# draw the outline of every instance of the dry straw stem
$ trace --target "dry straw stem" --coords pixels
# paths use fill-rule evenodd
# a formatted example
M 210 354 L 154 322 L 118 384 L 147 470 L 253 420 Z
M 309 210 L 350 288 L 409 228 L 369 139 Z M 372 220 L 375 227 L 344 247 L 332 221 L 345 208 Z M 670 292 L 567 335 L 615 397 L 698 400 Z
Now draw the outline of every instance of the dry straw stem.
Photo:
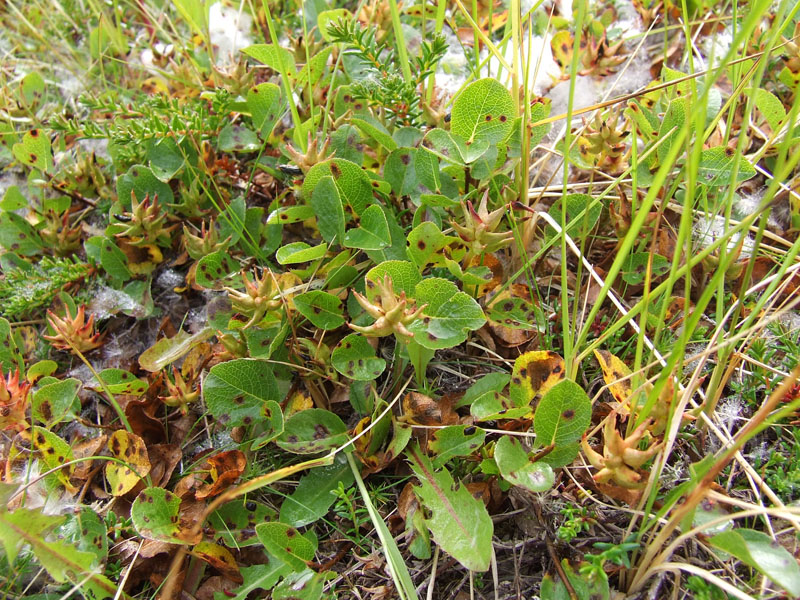
M 776 388 L 744 427 L 735 436 L 730 447 L 717 460 L 687 496 L 685 501 L 671 515 L 668 522 L 650 542 L 647 546 L 644 554 L 638 565 L 628 593 L 633 594 L 641 590 L 647 580 L 659 566 L 664 564 L 670 557 L 672 550 L 667 544 L 671 536 L 683 520 L 690 515 L 707 495 L 713 483 L 724 468 L 733 460 L 735 455 L 745 443 L 775 420 L 775 416 L 780 416 L 800 405 L 800 401 L 796 401 L 776 413 L 773 413 L 783 398 L 800 377 L 800 365 L 798 365 L 788 377 Z

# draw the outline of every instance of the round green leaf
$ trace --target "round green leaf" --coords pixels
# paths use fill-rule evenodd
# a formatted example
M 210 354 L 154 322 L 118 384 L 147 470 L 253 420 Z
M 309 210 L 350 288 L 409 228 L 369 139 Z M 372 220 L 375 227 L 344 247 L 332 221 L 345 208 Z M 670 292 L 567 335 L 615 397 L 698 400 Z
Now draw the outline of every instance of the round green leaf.
M 409 329 L 415 334 L 414 341 L 429 349 L 449 348 L 459 344 L 466 339 L 467 331 L 475 330 L 481 327 L 486 320 L 482 310 L 475 300 L 465 293 L 460 291 L 452 282 L 439 278 L 425 278 L 415 286 L 414 297 L 419 305 L 428 304 L 423 313 L 425 317 L 414 322 Z
M 395 293 L 399 294 L 404 291 L 408 297 L 414 297 L 414 292 L 416 284 L 422 279 L 419 271 L 413 263 L 406 261 L 400 261 L 394 260 L 383 262 L 372 268 L 367 274 L 365 278 L 366 282 L 366 295 L 368 299 L 373 300 L 377 295 L 377 286 L 369 284 L 383 283 L 385 275 L 389 275 L 392 282 Z
M 195 540 L 187 539 L 187 535 L 183 535 L 179 520 L 180 498 L 171 492 L 162 488 L 152 487 L 142 491 L 134 501 L 131 507 L 131 518 L 133 526 L 141 537 L 162 542 L 180 544 L 193 544 Z
M 542 462 L 534 462 L 517 439 L 507 435 L 501 438 L 495 446 L 494 457 L 502 476 L 511 483 L 535 492 L 543 492 L 548 490 L 553 486 L 555 479 L 553 471 L 549 464 Z
M 74 378 L 70 378 L 41 386 L 33 393 L 31 405 L 33 418 L 49 426 L 63 420 L 68 414 L 80 412 L 80 405 L 78 398 L 78 391 L 81 385 L 80 381 Z
M 374 349 L 364 337 L 357 334 L 351 334 L 343 338 L 331 355 L 331 360 L 334 367 L 338 372 L 351 379 L 363 381 L 373 380 L 383 372 L 386 366 L 386 360 L 376 357 Z
M 469 141 L 481 139 L 491 143 L 498 143 L 507 137 L 511 129 L 513 117 L 514 105 L 510 92 L 500 83 L 496 79 L 486 78 L 477 81 L 466 87 L 454 102 L 451 118 L 451 131 Z
M 537 444 L 544 447 L 554 444 L 558 447 L 578 441 L 591 423 L 591 402 L 584 390 L 574 382 L 569 380 L 562 380 L 545 393 L 537 407 L 534 418 L 534 428 L 537 438 Z
M 276 511 L 264 504 L 248 499 L 243 500 L 238 499 L 225 504 L 211 514 L 208 519 L 208 524 L 213 530 L 211 536 L 213 540 L 230 548 L 235 548 L 255 545 L 260 543 L 256 535 L 255 528 L 256 524 L 272 520 L 277 516 Z
M 219 289 L 222 285 L 221 281 L 238 271 L 239 264 L 228 255 L 227 251 L 223 250 L 218 250 L 207 255 L 201 258 L 198 262 L 195 274 L 195 279 L 197 284 L 202 287 Z
M 347 428 L 340 418 L 332 412 L 322 409 L 311 408 L 295 413 L 286 420 L 284 430 L 276 442 L 278 446 L 290 452 L 298 454 L 315 454 L 343 445 L 347 440 Z
M 280 89 L 277 85 L 265 82 L 254 87 L 249 90 L 247 96 L 247 106 L 252 116 L 253 124 L 256 129 L 264 139 L 270 135 L 275 125 L 283 115 L 284 109 Z
M 343 455 L 339 454 L 335 463 L 331 465 L 315 468 L 302 477 L 298 485 L 290 496 L 284 499 L 280 509 L 280 521 L 295 527 L 301 527 L 317 521 L 327 513 L 337 498 L 333 491 L 337 489 L 340 483 L 347 489 L 354 481 L 353 473 Z
M 53 166 L 53 159 L 51 145 L 50 141 L 43 131 L 39 129 L 33 129 L 24 134 L 21 142 L 13 145 L 13 153 L 15 158 L 23 164 L 41 171 L 49 171 Z
M 329 293 L 321 291 L 310 291 L 294 297 L 294 303 L 297 310 L 311 322 L 315 326 L 325 330 L 335 329 L 344 324 L 342 301 L 337 297 Z
M 219 132 L 218 141 L 218 149 L 224 152 L 253 152 L 259 150 L 261 144 L 256 133 L 246 127 L 239 125 L 227 125 Z
M 371 205 L 362 213 L 359 227 L 350 230 L 346 232 L 343 245 L 346 247 L 367 250 L 380 250 L 390 245 L 391 240 L 388 223 L 381 207 L 377 205 Z
M 317 184 L 323 177 L 331 176 L 336 186 L 341 200 L 352 208 L 356 215 L 360 215 L 373 200 L 372 185 L 369 177 L 360 166 L 347 160 L 339 158 L 334 158 L 314 165 L 305 176 L 302 187 L 302 196 L 309 199 Z
M 129 372 L 122 369 L 110 368 L 102 371 L 99 375 L 112 394 L 127 394 L 139 396 L 145 392 L 148 387 L 148 383 L 141 379 L 135 377 Z M 90 386 L 96 390 L 102 389 L 99 383 L 95 381 Z
M 124 174 L 117 179 L 117 197 L 124 207 L 131 207 L 132 192 L 135 196 L 137 202 L 142 202 L 148 194 L 151 200 L 157 195 L 161 207 L 173 203 L 174 199 L 170 186 L 159 179 L 150 168 L 143 165 L 134 165 Z
M 280 399 L 277 383 L 269 364 L 263 361 L 252 359 L 238 359 L 216 365 L 212 368 L 203 383 L 203 395 L 209 412 L 214 418 L 230 427 L 254 424 L 261 416 L 261 411 L 265 402 Z

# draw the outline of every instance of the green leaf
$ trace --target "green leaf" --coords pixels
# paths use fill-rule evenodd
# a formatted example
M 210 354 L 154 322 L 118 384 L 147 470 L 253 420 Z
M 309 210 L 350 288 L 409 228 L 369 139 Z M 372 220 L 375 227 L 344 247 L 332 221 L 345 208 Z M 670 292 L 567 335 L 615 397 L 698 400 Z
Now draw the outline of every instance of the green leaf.
M 97 599 L 114 596 L 118 587 L 100 574 L 92 573 L 96 557 L 96 553 L 79 550 L 74 544 L 59 540 L 48 541 L 50 531 L 62 524 L 66 518 L 62 516 L 48 516 L 37 510 L 20 508 L 12 512 L 0 511 L 0 541 L 3 545 L 8 562 L 13 564 L 23 543 L 30 545 L 35 556 L 53 579 L 60 583 L 68 582 L 76 583 L 81 582 L 81 589 L 91 597 Z
M 792 554 L 766 534 L 761 532 L 748 529 L 738 528 L 715 535 L 708 540 L 712 546 L 733 556 L 760 572 L 785 589 L 794 597 L 800 596 L 800 567 Z
M 317 467 L 301 478 L 297 487 L 293 493 L 283 501 L 280 511 L 280 521 L 295 527 L 301 527 L 312 523 L 325 516 L 338 497 L 332 492 L 338 488 L 340 481 L 346 490 L 353 484 L 354 478 L 351 470 L 345 458 L 340 454 L 333 465 Z
M 0 203 L 0 209 L 6 211 L 15 211 L 28 206 L 28 202 L 19 189 L 19 187 L 15 185 L 11 185 L 6 190 Z
M 320 11 L 317 16 L 317 23 L 318 29 L 324 40 L 329 43 L 333 43 L 333 38 L 328 31 L 330 24 L 335 23 L 341 20 L 349 21 L 352 17 L 352 14 L 346 9 L 342 8 Z
M 341 244 L 345 234 L 345 217 L 343 204 L 339 190 L 330 174 L 320 178 L 313 189 L 310 199 L 310 204 L 317 218 L 317 225 L 324 240 L 330 244 L 336 239 Z
M 218 137 L 218 149 L 224 152 L 254 152 L 260 150 L 261 144 L 256 133 L 249 128 L 239 125 L 231 125 L 229 124 L 220 131 Z
M 343 309 L 341 299 L 329 293 L 322 291 L 311 291 L 295 296 L 293 299 L 295 306 L 299 312 L 309 320 L 315 326 L 325 330 L 335 329 L 344 324 Z
M 622 278 L 627 284 L 636 285 L 642 284 L 645 280 L 651 253 L 645 252 L 631 254 L 626 258 L 621 267 Z M 663 276 L 670 270 L 670 262 L 664 257 L 654 253 L 652 257 L 651 278 L 657 278 Z
M 512 297 L 506 297 L 492 304 L 488 312 L 488 319 L 509 328 L 514 329 L 530 330 L 539 328 L 539 325 L 545 323 L 545 318 L 540 308 L 524 298 L 514 296 Z
M 434 128 L 427 133 L 423 141 L 423 148 L 429 152 L 449 162 L 459 166 L 463 166 L 473 163 L 488 150 L 490 143 L 487 139 L 466 140 L 451 131 L 449 132 L 439 128 Z
M 334 158 L 314 165 L 305 176 L 302 187 L 302 196 L 309 199 L 318 182 L 324 177 L 328 176 L 332 177 L 342 201 L 350 206 L 356 215 L 360 215 L 373 200 L 372 184 L 369 177 L 360 166 L 350 161 L 339 158 Z
M 356 117 L 352 117 L 350 122 L 361 130 L 367 136 L 375 140 L 384 148 L 391 152 L 398 147 L 396 142 L 386 128 L 378 121 L 373 117 L 367 114 Z
M 131 519 L 133 526 L 139 535 L 144 538 L 162 542 L 178 544 L 192 544 L 196 542 L 188 537 L 180 526 L 179 513 L 181 501 L 178 496 L 162 488 L 151 487 L 141 491 L 131 506 Z
M 594 201 L 592 197 L 586 194 L 568 194 L 565 198 L 566 206 L 567 232 L 571 237 L 582 236 L 591 231 L 597 223 L 603 208 L 602 203 Z M 557 223 L 561 224 L 562 214 L 561 199 L 558 199 L 547 212 Z M 547 226 L 545 236 L 549 238 L 557 234 L 554 228 Z
M 452 347 L 466 340 L 467 332 L 480 328 L 486 320 L 482 310 L 476 301 L 465 293 L 460 291 L 452 282 L 439 278 L 426 278 L 416 285 L 414 295 L 418 305 L 428 304 L 423 313 L 426 318 L 415 321 L 409 328 L 415 335 L 414 341 L 426 348 L 433 350 Z
M 530 413 L 530 407 L 526 406 L 519 407 L 514 404 L 511 399 L 501 394 L 498 390 L 490 389 L 477 396 L 472 402 L 470 409 L 470 413 L 475 421 L 482 421 L 502 419 L 514 419 L 523 417 Z
M 257 450 L 276 438 L 284 431 L 284 423 L 283 414 L 280 406 L 277 401 L 268 400 L 261 406 L 261 414 L 258 420 L 258 425 L 260 432 L 251 445 L 251 450 Z
M 556 478 L 549 464 L 542 462 L 533 462 L 533 457 L 526 452 L 520 441 L 513 436 L 505 435 L 495 444 L 494 457 L 503 478 L 513 484 L 535 492 L 543 492 L 551 489 Z
M 50 140 L 42 129 L 34 129 L 25 133 L 19 143 L 14 144 L 12 149 L 14 157 L 21 163 L 44 172 L 49 171 L 53 166 L 53 158 Z
M 270 365 L 264 361 L 253 359 L 236 359 L 213 366 L 203 383 L 203 395 L 209 412 L 214 418 L 230 427 L 253 424 L 260 417 L 263 404 L 270 400 L 280 400 L 278 387 Z
M 438 226 L 430 221 L 423 221 L 408 234 L 408 255 L 421 271 L 430 264 L 441 265 L 445 260 L 442 250 L 449 245 L 459 243 L 459 238 L 444 235 Z M 462 258 L 455 253 L 457 258 Z
M 367 274 L 365 278 L 366 284 L 366 295 L 369 300 L 373 301 L 377 294 L 377 287 L 373 284 L 382 283 L 386 274 L 392 281 L 394 292 L 399 295 L 401 292 L 405 292 L 407 296 L 414 297 L 415 287 L 421 279 L 419 271 L 412 262 L 392 260 L 383 262 L 372 268 Z
M 131 278 L 132 274 L 128 268 L 128 261 L 127 257 L 117 245 L 115 242 L 108 238 L 97 238 L 99 247 L 99 260 L 101 265 L 109 276 L 118 281 L 124 282 Z M 90 238 L 86 244 L 90 242 L 96 238 Z
M 363 145 L 361 142 L 362 135 L 355 126 L 345 123 L 336 129 L 330 136 L 330 148 L 338 158 L 342 158 L 350 161 L 356 164 L 362 164 L 364 158 Z
M 556 447 L 578 441 L 591 423 L 591 402 L 586 393 L 578 384 L 569 380 L 562 380 L 545 393 L 537 407 L 534 418 L 534 428 L 536 435 L 537 444 L 544 447 L 554 443 Z
M 273 589 L 271 595 L 271 600 L 320 600 L 323 594 L 326 577 L 325 573 L 318 573 L 306 568 L 303 572 L 290 574 Z
M 33 392 L 31 405 L 32 417 L 36 420 L 50 427 L 61 421 L 69 414 L 75 414 L 80 411 L 80 403 L 78 399 L 78 391 L 82 382 L 74 378 L 69 378 L 64 380 L 44 385 Z
M 263 139 L 268 138 L 277 122 L 282 118 L 284 111 L 284 105 L 281 98 L 281 90 L 277 85 L 265 82 L 257 85 L 250 89 L 247 94 L 247 107 L 252 116 L 254 127 L 260 134 Z
M 262 590 L 267 591 L 272 590 L 281 577 L 291 574 L 291 569 L 287 564 L 273 558 L 271 561 L 267 555 L 267 561 L 263 564 L 259 564 L 248 567 L 243 567 L 239 570 L 243 578 L 243 582 L 241 586 L 232 591 L 236 593 L 230 596 L 231 600 L 246 600 L 253 597 L 252 592 L 258 590 Z M 215 595 L 215 600 L 219 600 L 219 595 Z
M 686 101 L 683 97 L 670 102 L 658 132 L 658 139 L 662 141 L 656 151 L 659 163 L 665 161 L 670 150 L 671 146 L 686 122 Z
M 509 373 L 504 373 L 497 372 L 485 375 L 472 384 L 467 390 L 461 399 L 456 402 L 454 408 L 469 406 L 479 397 L 488 392 L 501 392 L 508 385 L 510 378 Z
M 36 71 L 31 71 L 20 81 L 20 96 L 23 101 L 31 110 L 35 110 L 41 103 L 45 92 L 45 82 L 41 75 Z
M 61 465 L 74 460 L 72 449 L 68 443 L 56 434 L 45 428 L 34 426 L 31 431 L 35 449 L 40 453 L 42 462 L 47 466 L 45 470 L 56 469 Z M 75 465 L 73 464 L 56 472 L 50 477 L 62 485 L 73 494 L 77 491 L 68 479 L 75 469 Z
M 220 543 L 230 548 L 239 548 L 259 544 L 255 530 L 256 524 L 272 520 L 277 516 L 276 511 L 263 503 L 245 499 L 237 499 L 223 505 L 211 514 L 208 519 L 208 524 L 213 530 L 211 537 L 215 542 Z
M 156 372 L 187 354 L 196 345 L 207 340 L 215 334 L 209 326 L 194 334 L 190 334 L 182 329 L 173 338 L 163 338 L 142 353 L 138 360 L 140 367 L 149 372 Z
M 457 485 L 447 470 L 435 471 L 429 459 L 415 447 L 409 451 L 411 466 L 422 485 L 413 488 L 421 503 L 431 514 L 426 523 L 438 545 L 469 570 L 483 572 L 489 568 L 492 551 L 493 524 L 484 504 L 473 496 L 465 486 Z
M 238 271 L 238 264 L 231 258 L 226 250 L 218 250 L 207 255 L 201 258 L 198 262 L 195 274 L 196 283 L 201 287 L 217 289 L 222 287 L 221 281 L 229 277 Z
M 147 152 L 147 158 L 149 162 L 151 171 L 156 178 L 165 183 L 174 177 L 184 166 L 185 160 L 180 148 L 174 139 L 170 137 L 165 137 L 160 139 L 153 139 L 149 141 Z M 125 202 L 127 199 L 120 199 Z
M 380 375 L 386 369 L 386 360 L 376 357 L 375 351 L 366 339 L 358 334 L 351 334 L 343 338 L 331 355 L 331 362 L 335 369 L 340 373 L 351 379 L 359 381 L 371 381 Z
M 451 117 L 451 131 L 469 141 L 480 139 L 492 144 L 502 141 L 507 137 L 510 132 L 514 115 L 514 105 L 511 95 L 507 89 L 495 79 L 487 78 L 476 81 L 466 87 L 454 102 Z
M 295 223 L 304 221 L 315 216 L 315 211 L 313 207 L 309 205 L 297 205 L 293 206 L 287 206 L 279 207 L 268 215 L 267 224 L 274 225 L 274 224 L 281 225 Z
M 757 109 L 763 114 L 774 133 L 779 130 L 782 122 L 786 117 L 786 110 L 780 100 L 773 94 L 767 90 L 762 88 L 755 88 L 750 91 Z
M 296 68 L 293 54 L 288 50 L 274 44 L 255 44 L 243 49 L 242 53 L 267 66 L 279 73 L 285 73 L 289 75 L 294 75 Z
M 285 423 L 284 431 L 276 442 L 279 447 L 296 454 L 315 454 L 338 447 L 347 442 L 347 428 L 340 418 L 332 412 L 322 409 L 311 408 L 301 411 L 290 416 Z
M 95 510 L 84 506 L 79 509 L 73 514 L 68 514 L 65 522 L 58 526 L 54 531 L 57 538 L 62 539 L 80 552 L 86 552 L 94 555 L 93 568 L 100 567 L 106 560 L 108 553 L 108 533 L 104 522 Z
M 298 85 L 303 85 L 310 82 L 312 88 L 318 82 L 326 70 L 328 59 L 333 50 L 333 46 L 327 46 L 310 58 L 297 75 L 296 81 Z
M 119 202 L 126 208 L 131 207 L 132 193 L 136 198 L 137 202 L 142 202 L 148 194 L 151 201 L 157 196 L 161 207 L 173 203 L 174 199 L 172 191 L 169 185 L 158 178 L 151 169 L 143 165 L 134 165 L 124 174 L 117 179 L 116 189 Z
M 436 456 L 433 461 L 433 468 L 441 468 L 452 458 L 458 456 L 468 456 L 477 450 L 483 443 L 486 433 L 483 429 L 465 425 L 455 425 L 435 430 L 428 447 Z
M 476 266 L 463 270 L 458 262 L 449 258 L 444 258 L 444 264 L 450 273 L 464 284 L 469 285 L 483 285 L 489 283 L 493 278 L 493 274 L 490 268 L 486 266 Z M 463 253 L 458 252 L 454 255 L 458 256 Z
M 389 154 L 384 163 L 384 169 L 383 174 L 385 178 L 389 183 L 395 195 L 400 196 L 406 195 L 413 196 L 420 193 L 417 189 L 419 183 L 415 167 L 415 155 L 418 152 L 416 148 L 407 148 L 403 147 L 396 149 Z
M 139 396 L 145 392 L 148 387 L 148 383 L 144 380 L 135 377 L 129 372 L 122 369 L 112 368 L 108 368 L 99 373 L 100 378 L 106 385 L 112 394 L 126 394 Z M 101 389 L 99 382 L 94 381 L 88 385 L 97 391 Z
M 327 244 L 323 243 L 313 247 L 304 242 L 293 242 L 279 248 L 276 253 L 276 260 L 280 265 L 295 264 L 316 260 L 324 256 L 327 250 Z
M 9 322 L 7 319 L 0 317 L 0 374 L 4 375 L 18 368 L 24 372 L 23 360 L 19 350 Z
M 0 157 L 6 160 L 11 160 L 13 157 L 12 147 L 19 139 L 13 125 L 4 121 L 0 121 Z
M 734 183 L 738 184 L 755 176 L 757 171 L 743 155 L 736 155 L 734 150 L 722 146 L 701 151 L 698 173 L 698 180 L 702 183 L 709 186 L 726 186 Z M 738 163 L 738 168 L 734 181 L 734 171 Z
M 21 256 L 29 256 L 39 253 L 43 248 L 43 243 L 39 235 L 28 222 L 23 217 L 11 212 L 2 212 L 0 215 L 0 246 L 7 250 L 15 253 Z
M 346 232 L 343 245 L 346 247 L 367 250 L 380 250 L 391 244 L 391 240 L 388 223 L 381 207 L 377 205 L 371 205 L 362 213 L 359 227 L 355 229 L 351 229 Z

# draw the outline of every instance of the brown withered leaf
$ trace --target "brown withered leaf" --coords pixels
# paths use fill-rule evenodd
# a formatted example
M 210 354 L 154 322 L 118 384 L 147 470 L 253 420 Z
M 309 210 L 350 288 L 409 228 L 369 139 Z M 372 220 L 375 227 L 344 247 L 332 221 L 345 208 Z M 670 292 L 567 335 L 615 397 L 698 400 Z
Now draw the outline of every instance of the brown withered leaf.
M 402 419 L 406 422 L 411 424 L 432 426 L 439 425 L 448 425 L 457 423 L 460 419 L 453 409 L 452 404 L 448 399 L 444 397 L 437 401 L 423 394 L 416 392 L 410 392 L 404 398 L 402 403 L 403 415 Z
M 105 433 L 92 438 L 85 438 L 74 441 L 71 443 L 74 459 L 85 458 L 91 456 L 97 456 L 106 444 L 108 437 Z M 94 460 L 76 463 L 73 477 L 80 481 L 84 481 L 95 468 Z
M 165 487 L 169 480 L 175 468 L 182 458 L 182 452 L 180 446 L 173 444 L 156 444 L 148 447 L 148 452 L 151 464 L 150 476 L 154 487 Z
M 246 467 L 247 462 L 244 453 L 238 450 L 231 450 L 217 454 L 206 459 L 208 466 L 211 482 L 202 486 L 196 491 L 195 496 L 198 500 L 219 494 L 235 482 L 241 475 Z

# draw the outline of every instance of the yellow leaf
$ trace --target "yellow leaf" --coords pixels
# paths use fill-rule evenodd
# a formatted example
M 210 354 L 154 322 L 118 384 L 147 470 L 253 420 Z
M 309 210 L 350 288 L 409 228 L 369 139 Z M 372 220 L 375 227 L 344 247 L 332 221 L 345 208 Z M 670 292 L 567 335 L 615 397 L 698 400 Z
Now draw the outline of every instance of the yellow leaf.
M 151 465 L 144 441 L 139 436 L 119 429 L 109 438 L 108 447 L 112 456 L 126 463 L 110 462 L 106 464 L 106 478 L 111 488 L 112 495 L 121 496 L 135 487 L 141 479 L 150 472 Z
M 565 363 L 563 358 L 558 354 L 552 351 L 532 351 L 523 354 L 516 359 L 512 373 L 511 385 L 522 392 L 522 397 L 517 393 L 512 392 L 512 396 L 516 404 L 521 406 L 525 403 L 529 403 L 537 397 L 543 395 L 557 383 L 565 378 Z

